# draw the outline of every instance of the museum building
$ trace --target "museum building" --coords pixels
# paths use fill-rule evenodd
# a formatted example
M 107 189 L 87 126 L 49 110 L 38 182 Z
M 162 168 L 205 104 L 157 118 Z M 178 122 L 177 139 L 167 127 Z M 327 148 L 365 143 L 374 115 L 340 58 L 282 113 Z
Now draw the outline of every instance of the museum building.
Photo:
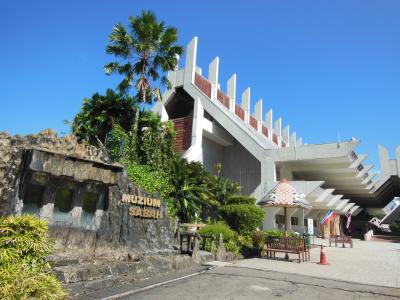
M 396 159 L 390 159 L 388 152 L 383 146 L 379 146 L 379 151 L 381 170 L 379 179 L 372 170 L 373 166 L 363 164 L 367 154 L 356 154 L 356 148 L 360 141 L 354 139 L 324 144 L 305 144 L 288 125 L 284 126 L 281 118 L 274 118 L 272 109 L 263 113 L 263 99 L 257 100 L 252 110 L 251 88 L 246 88 L 240 95 L 236 89 L 236 73 L 229 78 L 224 92 L 219 81 L 219 58 L 217 57 L 209 64 L 208 77 L 203 76 L 202 70 L 197 64 L 198 37 L 194 37 L 187 46 L 185 66 L 168 73 L 168 78 L 173 86 L 164 93 L 162 100 L 153 107 L 153 111 L 159 114 L 164 121 L 171 120 L 177 133 L 176 148 L 187 160 L 201 162 L 208 171 L 213 172 L 215 163 L 223 163 L 222 175 L 241 184 L 243 194 L 252 195 L 259 201 L 282 179 L 287 179 L 299 194 L 303 194 L 313 208 L 307 209 L 291 208 L 286 216 L 291 230 L 301 232 L 306 230 L 305 219 L 313 219 L 316 234 L 328 235 L 331 229 L 327 225 L 322 231 L 318 223 L 331 208 L 336 212 L 337 218 L 332 221 L 331 228 L 335 227 L 341 215 L 350 214 L 354 216 L 378 212 L 395 197 L 400 195 L 400 148 L 396 149 Z M 266 214 L 263 224 L 264 229 L 282 228 L 284 221 L 283 208 L 265 208 Z

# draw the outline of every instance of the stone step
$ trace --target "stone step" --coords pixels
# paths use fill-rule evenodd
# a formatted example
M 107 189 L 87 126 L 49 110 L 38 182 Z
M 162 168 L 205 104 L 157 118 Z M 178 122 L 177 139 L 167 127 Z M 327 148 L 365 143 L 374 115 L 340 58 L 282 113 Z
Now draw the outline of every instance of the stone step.
M 211 253 L 200 251 L 199 257 L 193 258 L 187 255 L 146 255 L 139 261 L 124 261 L 104 259 L 95 259 L 91 262 L 75 263 L 67 265 L 63 265 L 66 261 L 58 260 L 58 266 L 53 268 L 54 272 L 59 280 L 63 282 L 66 289 L 73 299 L 81 299 L 83 296 L 96 291 L 126 284 L 136 283 L 145 279 L 192 269 L 208 261 L 215 260 Z

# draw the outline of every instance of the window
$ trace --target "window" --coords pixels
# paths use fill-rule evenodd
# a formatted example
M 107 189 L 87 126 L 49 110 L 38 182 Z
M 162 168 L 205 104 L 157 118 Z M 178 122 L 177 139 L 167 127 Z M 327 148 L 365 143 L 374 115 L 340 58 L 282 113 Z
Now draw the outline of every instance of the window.
M 32 214 L 39 215 L 40 211 L 40 209 L 42 206 L 42 198 L 44 190 L 44 186 L 39 185 L 35 184 L 27 184 L 26 188 L 24 192 L 23 207 L 23 213 L 28 213 Z
M 279 225 L 284 224 L 284 216 L 282 215 L 276 215 L 275 218 L 276 225 L 277 224 Z
M 296 217 L 291 217 L 291 225 L 296 225 L 294 226 L 299 225 L 299 219 Z
M 98 196 L 99 195 L 93 192 L 87 192 L 83 195 L 83 199 L 82 210 L 89 213 L 95 213 L 97 204 Z
M 276 168 L 276 181 L 279 181 L 281 179 L 280 170 L 280 169 L 277 165 Z
M 99 195 L 97 193 L 93 192 L 85 192 L 83 196 L 82 207 L 81 224 L 85 226 L 85 227 L 92 226 L 98 204 Z
M 68 222 L 70 218 L 70 216 L 69 212 L 70 212 L 72 208 L 73 190 L 66 187 L 57 190 L 56 196 L 53 213 L 53 220 L 56 222 Z

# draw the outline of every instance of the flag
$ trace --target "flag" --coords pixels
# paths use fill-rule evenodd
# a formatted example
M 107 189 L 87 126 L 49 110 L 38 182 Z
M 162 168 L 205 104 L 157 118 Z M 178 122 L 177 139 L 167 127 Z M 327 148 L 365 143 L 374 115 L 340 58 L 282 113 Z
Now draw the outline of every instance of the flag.
M 350 213 L 346 213 L 347 220 L 346 225 L 346 229 L 349 229 L 351 223 L 351 219 L 352 215 Z
M 323 225 L 327 224 L 336 214 L 333 210 L 329 210 L 328 212 L 321 221 L 320 224 Z

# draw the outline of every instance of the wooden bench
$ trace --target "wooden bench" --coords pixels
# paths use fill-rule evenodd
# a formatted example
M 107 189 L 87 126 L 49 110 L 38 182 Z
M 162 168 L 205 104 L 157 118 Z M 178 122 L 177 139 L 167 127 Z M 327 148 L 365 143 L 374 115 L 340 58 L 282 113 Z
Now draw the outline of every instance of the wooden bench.
M 298 256 L 299 264 L 303 259 L 303 262 L 310 259 L 309 250 L 306 244 L 306 240 L 304 238 L 284 237 L 278 238 L 272 237 L 268 237 L 265 243 L 264 248 L 264 253 L 268 258 L 272 258 L 272 257 L 276 258 L 275 254 L 278 252 L 289 254 L 297 254 Z
M 350 236 L 342 235 L 336 235 L 334 236 L 330 236 L 329 241 L 329 246 L 331 247 L 334 242 L 336 248 L 337 246 L 338 248 L 338 244 L 342 243 L 342 247 L 345 248 L 345 244 L 349 244 L 352 249 L 353 247 L 353 242 L 351 237 Z

